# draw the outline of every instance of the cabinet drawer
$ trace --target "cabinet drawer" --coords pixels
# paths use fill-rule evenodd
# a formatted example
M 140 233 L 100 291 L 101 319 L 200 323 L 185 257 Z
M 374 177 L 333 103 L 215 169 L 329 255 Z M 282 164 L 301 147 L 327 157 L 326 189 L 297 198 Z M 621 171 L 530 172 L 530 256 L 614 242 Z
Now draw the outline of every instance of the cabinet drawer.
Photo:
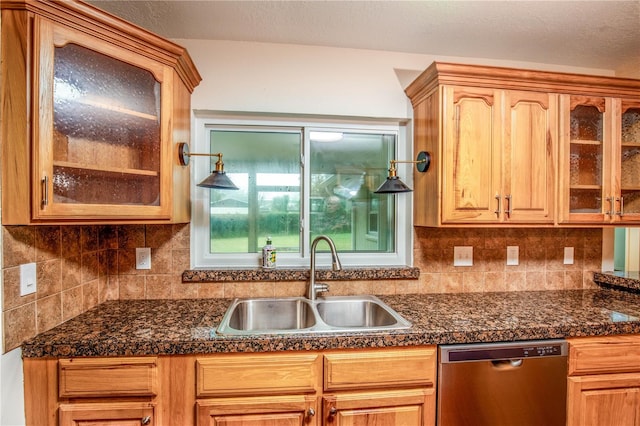
M 357 351 L 326 354 L 324 358 L 324 390 L 333 390 L 371 388 L 393 386 L 434 386 L 436 371 L 436 346 L 426 348 L 414 349 L 408 348 L 383 351 Z
M 157 394 L 158 382 L 157 361 L 155 357 L 149 358 L 119 358 L 84 358 L 62 359 L 58 361 L 59 377 L 59 397 L 123 396 L 153 396 Z
M 284 393 L 308 393 L 316 391 L 316 385 L 319 381 L 321 356 L 317 354 L 258 354 L 254 355 L 238 354 L 240 355 L 218 356 L 210 358 L 197 358 L 196 363 L 196 391 L 197 397 L 209 396 L 260 395 Z
M 640 365 L 638 361 L 640 358 L 640 336 L 610 336 L 612 337 L 567 339 L 569 343 L 569 375 L 579 375 L 632 372 L 640 371 Z

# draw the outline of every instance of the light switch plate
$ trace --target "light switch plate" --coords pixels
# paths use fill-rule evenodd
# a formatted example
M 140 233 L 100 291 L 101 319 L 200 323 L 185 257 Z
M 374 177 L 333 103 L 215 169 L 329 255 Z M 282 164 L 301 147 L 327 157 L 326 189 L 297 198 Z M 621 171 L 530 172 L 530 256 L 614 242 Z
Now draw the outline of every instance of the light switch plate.
M 519 265 L 519 246 L 507 246 L 507 257 L 506 264 L 510 266 L 514 266 Z
M 36 263 L 29 263 L 20 265 L 20 296 L 24 296 L 30 294 L 35 293 L 37 289 L 36 267 Z
M 151 269 L 151 249 L 147 247 L 142 248 L 136 248 L 136 269 L 141 270 L 147 270 Z
M 565 265 L 569 265 L 574 264 L 574 248 L 572 247 L 565 247 L 564 250 L 564 263 Z
M 473 246 L 454 246 L 454 266 L 473 266 Z

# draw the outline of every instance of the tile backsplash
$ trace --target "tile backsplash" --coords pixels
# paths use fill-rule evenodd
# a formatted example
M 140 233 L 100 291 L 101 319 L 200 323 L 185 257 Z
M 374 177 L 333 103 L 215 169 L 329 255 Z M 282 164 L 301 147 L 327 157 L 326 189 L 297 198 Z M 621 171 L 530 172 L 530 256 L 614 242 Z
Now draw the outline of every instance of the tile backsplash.
M 303 281 L 260 282 L 182 283 L 182 272 L 189 267 L 189 224 L 174 225 L 70 226 L 11 226 L 3 227 L 3 347 L 5 352 L 20 345 L 22 341 L 59 324 L 106 300 L 146 298 L 189 298 L 302 295 L 306 287 Z M 414 263 L 421 271 L 419 280 L 367 281 L 338 281 L 332 283 L 331 294 L 375 293 L 380 294 L 401 293 L 503 291 L 588 288 L 593 285 L 591 271 L 600 270 L 602 252 L 602 229 L 491 229 L 447 229 L 415 228 Z M 32 262 L 37 264 L 37 292 L 23 297 L 19 296 L 19 265 Z M 453 267 L 454 246 L 474 247 L 474 266 Z M 151 247 L 151 270 L 135 270 L 135 247 Z M 518 266 L 506 266 L 506 246 L 519 245 L 520 261 Z M 574 264 L 563 265 L 563 247 L 574 247 Z

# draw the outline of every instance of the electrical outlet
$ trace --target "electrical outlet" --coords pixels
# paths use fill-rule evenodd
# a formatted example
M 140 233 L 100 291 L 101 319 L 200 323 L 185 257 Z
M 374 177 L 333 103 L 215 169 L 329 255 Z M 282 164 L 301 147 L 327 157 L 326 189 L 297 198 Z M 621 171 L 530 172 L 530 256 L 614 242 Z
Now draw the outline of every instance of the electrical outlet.
M 24 296 L 30 294 L 35 293 L 37 289 L 36 267 L 36 263 L 29 263 L 20 265 L 20 296 Z
M 473 266 L 473 246 L 454 246 L 454 266 Z
M 507 257 L 506 264 L 510 266 L 520 265 L 519 264 L 519 246 L 507 246 Z
M 147 270 L 151 269 L 151 249 L 147 247 L 142 248 L 136 248 L 136 269 L 142 270 L 143 269 Z
M 565 247 L 564 250 L 564 263 L 565 265 L 569 265 L 574 264 L 574 248 L 572 247 Z

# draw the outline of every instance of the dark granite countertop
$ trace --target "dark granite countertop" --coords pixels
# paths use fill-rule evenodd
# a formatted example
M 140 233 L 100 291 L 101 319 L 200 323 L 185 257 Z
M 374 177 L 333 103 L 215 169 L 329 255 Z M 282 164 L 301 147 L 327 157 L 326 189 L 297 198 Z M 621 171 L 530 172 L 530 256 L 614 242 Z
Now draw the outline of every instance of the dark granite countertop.
M 604 272 L 595 272 L 593 280 L 602 286 L 620 289 L 635 292 L 640 292 L 640 272 L 636 271 L 608 271 Z
M 640 294 L 608 289 L 588 290 L 482 293 L 386 295 L 379 297 L 414 324 L 410 329 L 390 332 L 335 334 L 278 335 L 251 337 L 232 337 L 216 335 L 215 330 L 229 304 L 230 299 L 151 300 L 109 301 L 23 343 L 23 357 L 117 356 L 128 355 L 160 355 L 229 352 L 251 352 L 375 347 L 457 343 L 507 341 L 599 335 L 640 333 Z

